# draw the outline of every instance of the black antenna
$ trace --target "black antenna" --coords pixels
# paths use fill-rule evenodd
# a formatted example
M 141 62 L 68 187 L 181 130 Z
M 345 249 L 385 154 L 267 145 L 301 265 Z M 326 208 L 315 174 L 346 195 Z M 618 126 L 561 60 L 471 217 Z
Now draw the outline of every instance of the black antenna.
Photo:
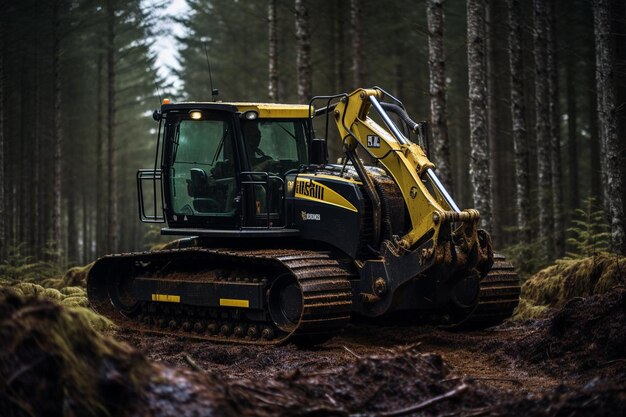
M 156 80 L 155 78 L 154 83 L 155 87 L 157 92 L 157 94 L 159 98 L 159 105 L 161 105 L 162 101 L 161 93 L 158 85 Z
M 215 100 L 219 94 L 219 90 L 213 88 L 212 78 L 211 67 L 206 42 L 204 42 L 204 47 L 209 73 L 209 77 L 211 92 L 212 98 L 214 102 Z

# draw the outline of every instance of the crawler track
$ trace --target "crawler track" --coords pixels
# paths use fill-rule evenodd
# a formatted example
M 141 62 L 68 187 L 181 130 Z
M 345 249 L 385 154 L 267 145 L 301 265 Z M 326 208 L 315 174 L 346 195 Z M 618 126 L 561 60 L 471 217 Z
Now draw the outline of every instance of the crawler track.
M 494 266 L 480 284 L 479 301 L 474 313 L 463 323 L 472 327 L 486 327 L 496 325 L 511 317 L 519 302 L 520 288 L 519 278 L 512 264 L 506 261 L 504 256 L 499 254 L 494 254 Z
M 286 249 L 282 250 L 251 250 L 192 248 L 177 249 L 105 256 L 94 265 L 88 278 L 88 295 L 93 308 L 108 317 L 121 327 L 164 334 L 172 334 L 199 339 L 250 344 L 277 344 L 289 341 L 308 343 L 317 343 L 332 337 L 350 321 L 351 303 L 349 274 L 329 253 Z M 270 289 L 278 279 L 287 279 L 294 283 L 290 289 L 300 295 L 302 300 L 299 318 L 288 325 L 276 323 L 268 309 L 251 314 L 245 308 L 229 307 L 210 307 L 187 305 L 182 302 L 139 301 L 132 298 L 130 288 L 134 279 L 143 277 L 168 283 L 185 282 L 201 283 L 204 278 L 213 285 L 236 282 L 253 283 L 264 290 L 266 305 L 270 305 Z

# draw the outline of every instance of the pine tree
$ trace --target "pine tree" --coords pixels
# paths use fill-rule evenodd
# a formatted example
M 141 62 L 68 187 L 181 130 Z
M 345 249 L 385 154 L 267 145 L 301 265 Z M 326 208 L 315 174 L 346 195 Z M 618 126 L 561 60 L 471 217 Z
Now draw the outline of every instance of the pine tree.
M 547 24 L 546 28 L 548 81 L 549 97 L 549 106 L 551 177 L 551 191 L 553 202 L 554 246 L 554 253 L 557 258 L 563 256 L 565 248 L 565 227 L 563 217 L 563 192 L 561 172 L 561 140 L 560 117 L 559 90 L 559 81 L 557 47 L 557 32 L 555 10 L 555 0 L 549 0 L 547 7 Z
M 608 216 L 611 226 L 611 249 L 619 253 L 626 254 L 626 237 L 624 227 L 624 207 L 622 199 L 622 178 L 620 170 L 620 147 L 617 135 L 617 128 L 613 73 L 614 57 L 610 35 L 609 6 L 608 0 L 596 0 L 594 4 L 594 22 L 596 46 L 596 77 L 599 123 L 599 132 L 603 153 L 603 176 L 606 202 L 604 207 L 608 207 Z
M 4 85 L 5 77 L 4 64 L 5 42 L 5 34 L 4 36 L 5 26 L 4 17 L 0 17 L 0 259 L 4 258 L 6 251 L 6 235 L 5 230 L 6 226 L 5 221 L 5 197 L 4 188 L 5 182 L 4 169 L 5 149 L 4 144 L 5 140 L 4 129 Z M 0 2 L 0 7 L 4 9 L 5 4 Z
M 364 86 L 364 72 L 363 49 L 363 43 L 362 39 L 363 35 L 362 28 L 362 3 L 358 0 L 350 0 L 350 22 L 352 41 L 352 66 L 353 84 L 352 88 L 360 88 Z
M 115 79 L 116 75 L 115 60 L 116 53 L 115 0 L 108 0 L 106 6 L 106 13 L 107 33 L 106 37 L 107 87 L 107 147 L 108 185 L 107 192 L 108 196 L 107 207 L 107 217 L 108 221 L 107 238 L 107 251 L 116 253 L 119 245 L 118 214 L 117 167 L 116 128 L 116 84 Z
M 62 231 L 62 190 L 63 146 L 64 140 L 61 115 L 62 107 L 61 84 L 61 29 L 62 25 L 61 22 L 64 4 L 62 0 L 55 0 L 53 4 L 53 30 L 52 34 L 53 52 L 52 50 L 53 60 L 52 66 L 53 74 L 54 95 L 53 128 L 54 160 L 53 177 L 53 203 L 52 216 L 53 230 L 49 240 L 53 243 L 54 256 L 59 260 L 61 248 L 59 246 L 63 240 Z
M 300 103 L 308 103 L 312 95 L 312 87 L 311 60 L 310 56 L 311 50 L 309 26 L 309 10 L 307 0 L 295 0 L 295 22 L 297 45 L 297 56 L 296 60 L 297 70 L 297 85 L 298 99 Z
M 553 219 L 551 157 L 550 123 L 548 67 L 547 53 L 547 14 L 545 0 L 534 0 L 534 44 L 535 66 L 535 99 L 536 131 L 538 170 L 538 201 L 539 223 L 539 233 L 544 242 L 544 253 L 548 259 L 552 258 L 554 251 L 553 237 L 554 225 Z
M 269 74 L 268 95 L 269 100 L 275 102 L 280 102 L 279 85 L 278 32 L 276 0 L 268 0 L 268 70 Z
M 467 20 L 469 92 L 470 138 L 471 153 L 470 172 L 473 188 L 474 206 L 481 214 L 481 226 L 488 230 L 492 230 L 491 203 L 491 191 L 489 171 L 489 154 L 487 136 L 487 120 L 485 74 L 485 62 L 484 58 L 485 48 L 485 28 L 484 24 L 485 8 L 484 0 L 467 0 Z
M 509 62 L 511 81 L 510 99 L 513 137 L 515 156 L 516 198 L 517 227 L 520 241 L 525 244 L 529 244 L 531 240 L 530 218 L 529 163 L 525 114 L 524 78 L 524 69 L 521 45 L 522 41 L 520 0 L 508 0 L 509 18 Z
M 434 147 L 434 158 L 441 180 L 448 190 L 452 190 L 452 176 L 450 166 L 450 154 L 447 123 L 447 108 L 445 78 L 445 57 L 443 45 L 444 23 L 443 0 L 429 0 L 427 6 L 428 34 L 430 81 L 430 104 L 431 128 Z

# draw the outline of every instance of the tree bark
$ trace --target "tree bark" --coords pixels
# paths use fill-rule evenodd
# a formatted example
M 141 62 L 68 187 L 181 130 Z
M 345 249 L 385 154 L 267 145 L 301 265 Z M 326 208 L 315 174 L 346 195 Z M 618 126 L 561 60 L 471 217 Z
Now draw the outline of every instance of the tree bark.
M 334 54 L 333 67 L 334 77 L 333 93 L 337 94 L 345 89 L 346 89 L 346 79 L 345 70 L 343 65 L 346 54 L 344 40 L 344 2 L 338 1 L 334 3 L 334 13 L 333 20 L 334 24 L 333 39 L 333 46 Z
M 445 57 L 443 41 L 444 33 L 444 21 L 443 0 L 429 0 L 427 6 L 428 37 L 430 81 L 430 105 L 431 129 L 433 141 L 433 154 L 438 173 L 443 183 L 448 190 L 452 190 L 453 182 L 450 166 L 450 151 L 447 122 L 446 81 L 445 70 Z
M 269 77 L 268 96 L 270 101 L 275 102 L 280 102 L 279 81 L 278 36 L 278 26 L 277 17 L 276 0 L 268 0 L 268 71 Z
M 565 249 L 565 228 L 563 218 L 563 193 L 561 167 L 561 146 L 559 88 L 557 45 L 557 32 L 555 12 L 555 0 L 549 0 L 547 7 L 547 41 L 548 51 L 547 55 L 548 61 L 549 104 L 551 140 L 551 163 L 553 210 L 554 224 L 554 253 L 556 257 L 563 257 Z
M 609 0 L 595 0 L 594 5 L 594 23 L 596 47 L 596 77 L 599 124 L 599 132 L 602 146 L 604 190 L 604 195 L 609 199 L 604 203 L 609 210 L 608 215 L 611 227 L 611 246 L 612 250 L 619 253 L 626 254 L 626 238 L 624 228 L 624 207 L 622 199 L 622 179 L 620 167 L 620 149 L 617 131 L 616 109 L 614 91 L 614 62 L 609 15 Z
M 614 53 L 614 73 L 617 127 L 618 137 L 620 139 L 620 159 L 622 162 L 622 167 L 626 162 L 626 2 L 623 0 L 612 0 L 609 11 L 612 21 L 612 25 L 611 32 L 613 41 Z M 625 203 L 624 210 L 626 210 L 626 187 L 624 184 L 626 181 L 626 169 L 622 169 L 622 201 Z
M 511 78 L 510 101 L 513 139 L 515 158 L 516 200 L 517 228 L 520 242 L 527 244 L 531 243 L 530 214 L 529 169 L 529 161 L 525 114 L 526 109 L 524 91 L 524 70 L 522 50 L 521 8 L 519 0 L 508 0 L 509 18 L 509 62 Z
M 534 44 L 535 66 L 535 103 L 538 176 L 538 201 L 539 223 L 539 235 L 543 242 L 544 252 L 549 260 L 554 256 L 554 240 L 553 236 L 554 230 L 552 194 L 551 141 L 549 104 L 550 96 L 548 73 L 547 46 L 547 13 L 545 0 L 534 0 Z
M 53 50 L 53 63 L 52 67 L 53 71 L 54 95 L 53 128 L 53 144 L 54 148 L 53 167 L 53 182 L 52 233 L 51 240 L 53 247 L 54 255 L 57 261 L 60 260 L 60 245 L 62 241 L 62 178 L 63 156 L 63 136 L 61 114 L 62 108 L 61 85 L 61 37 L 60 33 L 61 25 L 61 0 L 55 0 L 53 7 L 53 32 L 52 36 Z
M 358 0 L 350 0 L 350 19 L 352 39 L 352 48 L 353 56 L 352 63 L 353 85 L 353 89 L 364 87 L 364 65 L 363 58 L 362 35 L 362 3 Z
M 4 167 L 5 151 L 4 118 L 5 116 L 4 111 L 5 107 L 4 104 L 5 96 L 4 83 L 6 76 L 4 69 L 5 39 L 5 31 L 4 18 L 2 24 L 0 24 L 0 259 L 4 259 L 6 255 L 7 244 L 6 233 L 5 197 L 5 174 Z
M 108 208 L 107 213 L 108 219 L 107 242 L 107 250 L 110 252 L 116 252 L 119 245 L 118 224 L 118 211 L 117 178 L 115 133 L 116 127 L 116 111 L 115 58 L 115 14 L 113 0 L 107 0 L 107 43 L 106 47 L 107 51 L 107 117 L 108 135 L 107 140 L 108 152 L 107 156 L 108 172 Z
M 102 50 L 98 52 L 97 64 L 98 62 L 96 89 L 96 116 L 97 120 L 96 133 L 96 181 L 95 185 L 96 191 L 96 223 L 95 238 L 96 242 L 95 253 L 98 256 L 103 255 L 107 249 L 107 228 L 106 215 L 109 211 L 104 209 L 107 205 L 109 201 L 105 198 L 108 190 L 108 181 L 105 177 L 104 172 L 104 162 L 103 158 L 107 154 L 103 131 L 103 115 L 104 111 L 103 106 L 103 74 L 104 58 Z M 100 44 L 100 50 L 105 45 Z
M 468 64 L 469 98 L 470 144 L 471 149 L 470 174 L 472 181 L 474 206 L 481 214 L 481 227 L 492 230 L 491 193 L 489 165 L 489 154 L 487 134 L 487 119 L 485 73 L 485 32 L 484 25 L 485 5 L 484 0 L 467 0 L 467 15 L 468 25 L 467 29 L 468 43 Z
M 82 245 L 81 264 L 85 264 L 89 263 L 90 253 L 91 237 L 89 233 L 89 226 L 88 203 L 88 195 L 91 195 L 91 190 L 83 190 L 81 194 L 82 200 Z
M 575 71 L 576 71 L 576 60 L 572 51 L 570 52 L 566 69 L 567 103 L 568 125 L 568 166 L 569 188 L 570 192 L 569 197 L 569 203 L 570 209 L 575 209 L 579 207 L 579 191 L 578 170 L 579 172 L 577 152 L 578 147 L 577 142 L 577 105 Z
M 309 17 L 307 0 L 295 0 L 295 21 L 297 45 L 297 82 L 298 100 L 302 103 L 308 103 L 312 95 L 312 85 L 311 62 L 310 53 L 311 47 L 310 42 Z
M 602 173 L 602 160 L 598 122 L 597 94 L 595 86 L 596 82 L 595 62 L 587 65 L 587 71 L 586 80 L 588 84 L 587 90 L 588 124 L 590 135 L 589 139 L 591 172 L 590 179 L 590 185 L 589 196 L 594 197 L 597 203 L 602 207 L 604 200 Z

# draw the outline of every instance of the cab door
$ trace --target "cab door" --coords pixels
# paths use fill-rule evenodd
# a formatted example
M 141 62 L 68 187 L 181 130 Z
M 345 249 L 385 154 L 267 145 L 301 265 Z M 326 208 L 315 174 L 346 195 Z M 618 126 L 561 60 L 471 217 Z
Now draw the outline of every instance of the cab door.
M 247 169 L 242 174 L 246 212 L 245 226 L 257 228 L 272 228 L 285 226 L 285 176 L 291 172 L 297 172 L 302 165 L 308 165 L 309 161 L 308 152 L 308 136 L 307 121 L 300 119 L 256 119 L 242 121 L 242 128 Z
M 165 198 L 169 203 L 166 212 L 168 223 L 174 227 L 193 227 L 230 229 L 239 227 L 240 209 L 237 202 L 241 186 L 238 174 L 240 163 L 236 150 L 235 132 L 232 113 L 206 111 L 201 112 L 200 119 L 192 119 L 185 113 L 178 115 L 168 114 L 166 150 L 164 158 L 168 158 L 164 171 L 164 184 Z

